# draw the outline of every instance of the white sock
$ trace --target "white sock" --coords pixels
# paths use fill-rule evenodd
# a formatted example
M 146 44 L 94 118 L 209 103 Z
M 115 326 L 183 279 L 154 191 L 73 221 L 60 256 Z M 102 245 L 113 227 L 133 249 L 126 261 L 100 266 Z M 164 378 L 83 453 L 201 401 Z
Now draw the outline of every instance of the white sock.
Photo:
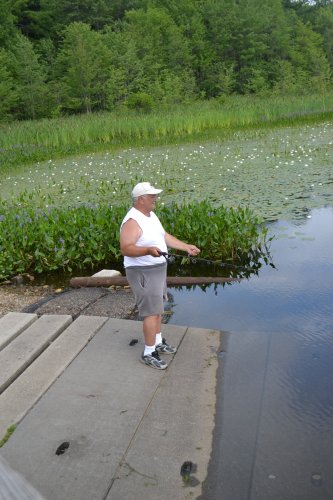
M 144 352 L 144 356 L 149 355 L 151 355 L 155 350 L 155 345 L 151 346 L 149 346 L 145 345 Z
M 156 334 L 155 342 L 155 346 L 161 344 L 162 342 L 162 334 L 161 332 Z

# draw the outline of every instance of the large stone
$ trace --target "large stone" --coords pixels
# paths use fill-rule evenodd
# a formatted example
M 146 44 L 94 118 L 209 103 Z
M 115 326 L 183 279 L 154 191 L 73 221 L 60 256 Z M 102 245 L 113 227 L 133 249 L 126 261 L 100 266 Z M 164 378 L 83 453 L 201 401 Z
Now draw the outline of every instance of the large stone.
M 112 270 L 104 269 L 92 275 L 94 277 L 110 277 L 121 276 L 121 274 L 119 271 L 115 270 Z

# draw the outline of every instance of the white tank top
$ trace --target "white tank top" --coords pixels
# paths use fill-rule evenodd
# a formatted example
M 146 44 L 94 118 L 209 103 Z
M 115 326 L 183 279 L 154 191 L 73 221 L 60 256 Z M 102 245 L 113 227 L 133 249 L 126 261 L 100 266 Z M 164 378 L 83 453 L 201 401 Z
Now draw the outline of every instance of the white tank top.
M 167 252 L 167 246 L 165 240 L 165 231 L 160 221 L 154 212 L 150 212 L 150 216 L 145 215 L 134 207 L 132 207 L 122 221 L 121 228 L 127 220 L 132 219 L 136 221 L 143 232 L 136 243 L 137 246 L 144 247 L 148 247 L 153 246 L 158 248 L 163 252 Z M 135 266 L 146 266 L 159 264 L 167 262 L 163 256 L 159 257 L 153 257 L 149 254 L 144 256 L 136 257 L 132 257 L 124 256 L 124 267 Z

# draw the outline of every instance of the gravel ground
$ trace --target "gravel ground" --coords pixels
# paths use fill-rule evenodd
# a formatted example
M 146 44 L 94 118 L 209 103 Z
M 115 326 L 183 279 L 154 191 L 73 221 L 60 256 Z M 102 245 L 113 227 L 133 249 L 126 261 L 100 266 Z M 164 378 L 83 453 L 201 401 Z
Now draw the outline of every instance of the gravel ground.
M 38 286 L 22 285 L 18 286 L 8 285 L 0 285 L 0 315 L 3 315 L 9 312 L 21 312 L 25 308 L 55 293 L 55 291 L 52 287 L 46 286 Z
M 88 315 L 103 316 L 124 319 L 137 319 L 134 297 L 129 287 L 104 288 L 100 287 L 96 287 L 60 289 L 55 289 L 48 286 L 14 285 L 2 285 L 0 288 L 0 317 L 9 312 L 32 312 L 39 315 L 46 314 L 68 314 L 75 318 L 81 315 Z

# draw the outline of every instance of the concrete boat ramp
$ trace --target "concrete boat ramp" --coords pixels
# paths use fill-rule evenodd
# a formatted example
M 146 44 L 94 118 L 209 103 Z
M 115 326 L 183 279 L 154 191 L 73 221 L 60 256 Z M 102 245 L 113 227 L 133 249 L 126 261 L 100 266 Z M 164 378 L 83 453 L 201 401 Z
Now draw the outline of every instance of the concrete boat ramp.
M 18 426 L 0 450 L 0 500 L 191 500 L 333 500 L 332 412 L 329 403 L 331 380 L 323 378 L 319 354 L 298 336 L 280 332 L 249 332 L 241 334 L 163 324 L 163 334 L 179 349 L 174 356 L 165 356 L 170 366 L 164 371 L 154 370 L 140 363 L 139 358 L 143 348 L 141 322 L 98 315 L 44 314 L 10 313 L 0 319 L 0 440 L 12 423 Z M 318 423 L 310 393 L 299 390 L 300 375 L 297 362 L 300 356 L 304 358 L 309 380 L 320 382 L 312 396 L 324 403 L 319 408 L 320 419 Z M 9 478 L 17 490 L 21 482 L 23 486 L 16 495 L 8 493 Z M 43 496 L 28 493 L 30 485 Z M 331 360 L 323 355 L 323 363 L 330 365 Z
M 163 325 L 163 333 L 179 350 L 174 356 L 163 356 L 170 366 L 164 371 L 154 370 L 138 362 L 143 347 L 141 322 L 97 316 L 80 316 L 73 320 L 71 315 L 9 313 L 0 319 L 0 440 L 11 424 L 17 424 L 15 431 L 0 450 L 0 454 L 12 470 L 20 474 L 47 500 L 188 499 L 201 497 L 212 451 L 216 396 L 216 381 L 221 332 L 180 326 Z

